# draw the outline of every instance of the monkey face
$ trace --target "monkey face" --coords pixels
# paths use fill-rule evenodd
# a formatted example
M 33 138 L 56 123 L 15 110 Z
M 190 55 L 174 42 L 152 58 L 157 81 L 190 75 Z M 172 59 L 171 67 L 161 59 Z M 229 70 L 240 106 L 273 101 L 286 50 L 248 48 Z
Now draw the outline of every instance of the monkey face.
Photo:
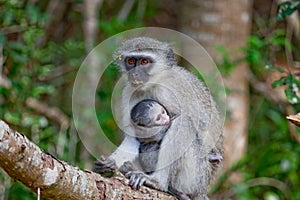
M 133 86 L 137 86 L 141 85 L 145 83 L 149 80 L 149 72 L 151 69 L 154 62 L 153 63 L 153 58 L 149 56 L 137 55 L 131 54 L 133 55 L 128 55 L 123 58 L 125 59 L 122 59 L 123 65 L 125 68 L 127 72 L 128 78 L 130 82 Z
M 162 71 L 168 69 L 176 64 L 174 52 L 173 51 L 168 44 L 151 38 L 143 37 L 139 37 L 131 39 L 124 42 L 122 46 L 116 50 L 114 57 L 118 60 L 118 63 L 122 71 L 128 75 L 128 80 L 131 85 L 135 87 L 143 85 L 150 81 L 155 83 L 156 81 L 157 75 L 161 74 Z
M 162 106 L 158 105 L 157 104 L 155 108 L 154 106 L 150 112 L 150 119 L 152 116 L 152 124 L 155 126 L 161 126 L 168 125 L 170 122 L 170 118 L 167 112 Z

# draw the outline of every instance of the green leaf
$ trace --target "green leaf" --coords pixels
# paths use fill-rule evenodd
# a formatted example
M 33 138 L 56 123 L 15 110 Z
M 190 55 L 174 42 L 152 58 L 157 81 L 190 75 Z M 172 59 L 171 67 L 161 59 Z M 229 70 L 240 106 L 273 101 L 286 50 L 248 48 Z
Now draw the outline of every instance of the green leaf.
M 219 68 L 224 75 L 228 75 L 234 68 L 236 65 L 236 63 L 235 62 L 231 60 L 229 53 L 225 47 L 221 45 L 217 45 L 215 48 L 217 52 L 221 55 L 222 59 L 220 63 L 218 64 L 219 66 Z
M 285 94 L 286 96 L 288 101 L 292 104 L 296 104 L 300 103 L 300 99 L 298 95 L 297 94 L 299 90 L 299 85 L 300 85 L 298 80 L 291 74 L 289 74 L 286 79 L 286 83 L 288 86 L 289 87 L 285 90 Z
M 252 35 L 254 36 L 249 36 L 247 40 L 248 45 L 251 47 L 253 47 L 260 48 L 264 46 L 264 41 L 257 36 Z
M 284 2 L 279 4 L 277 10 L 276 21 L 280 21 L 284 19 L 288 16 L 292 14 L 293 12 L 297 10 L 297 9 L 300 5 L 300 1 L 298 0 L 296 1 L 291 2 L 287 1 L 289 2 Z
M 30 5 L 28 6 L 27 6 L 26 10 L 27 14 L 27 18 L 28 17 L 31 24 L 37 24 L 38 21 L 41 16 L 41 15 L 37 7 L 35 6 Z
M 55 93 L 55 88 L 53 86 L 49 85 L 40 85 L 36 86 L 36 87 L 32 89 L 32 96 L 38 98 L 41 96 L 39 95 L 47 94 L 51 94 Z
M 12 124 L 18 125 L 19 123 L 20 125 L 21 118 L 20 113 L 12 112 L 8 112 L 4 114 L 4 119 L 8 122 Z
M 279 87 L 285 85 L 286 85 L 286 77 L 282 77 L 282 78 L 273 82 L 272 85 L 273 88 Z
M 295 95 L 294 90 L 293 92 L 292 88 L 289 87 L 289 88 L 285 90 L 285 94 L 289 103 L 293 104 L 297 104 L 300 103 L 300 99 L 299 97 Z

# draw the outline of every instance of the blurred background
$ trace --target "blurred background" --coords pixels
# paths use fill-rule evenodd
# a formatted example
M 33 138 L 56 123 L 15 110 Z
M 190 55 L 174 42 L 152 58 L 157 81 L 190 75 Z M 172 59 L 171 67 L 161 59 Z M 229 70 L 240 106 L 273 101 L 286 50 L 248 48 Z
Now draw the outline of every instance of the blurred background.
M 299 0 L 285 2 L 281 0 L 228 0 L 224 1 L 212 0 L 94 0 L 47 0 L 43 1 L 31 0 L 0 0 L 0 119 L 5 121 L 18 132 L 23 133 L 44 150 L 58 158 L 83 169 L 90 169 L 95 158 L 88 153 L 80 141 L 72 120 L 72 86 L 81 63 L 94 46 L 113 35 L 126 30 L 141 27 L 152 26 L 169 28 L 185 33 L 203 45 L 214 59 L 223 75 L 228 97 L 225 127 L 225 153 L 224 168 L 210 190 L 211 199 L 261 199 L 268 200 L 291 199 L 300 199 L 300 135 L 297 127 L 286 120 L 287 115 L 296 114 L 300 108 L 299 82 L 300 34 Z M 105 72 L 100 81 L 96 96 L 96 103 L 101 101 L 101 105 L 96 105 L 98 120 L 108 137 L 117 143 L 121 141 L 120 132 L 112 116 L 110 103 L 112 88 L 120 75 L 116 66 L 112 65 Z M 17 181 L 13 180 L 0 168 L 0 199 L 33 199 L 37 196 Z

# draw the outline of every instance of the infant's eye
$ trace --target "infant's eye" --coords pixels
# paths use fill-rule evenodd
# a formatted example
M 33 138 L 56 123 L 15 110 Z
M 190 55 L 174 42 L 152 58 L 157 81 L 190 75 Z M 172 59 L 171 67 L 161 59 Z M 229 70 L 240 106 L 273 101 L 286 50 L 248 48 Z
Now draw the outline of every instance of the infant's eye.
M 129 57 L 127 58 L 126 59 L 126 63 L 131 66 L 135 65 L 135 59 L 133 57 Z
M 158 115 L 156 119 L 156 121 L 160 121 L 161 119 L 161 115 Z
M 149 63 L 149 60 L 146 58 L 141 58 L 140 63 L 141 65 L 145 65 Z

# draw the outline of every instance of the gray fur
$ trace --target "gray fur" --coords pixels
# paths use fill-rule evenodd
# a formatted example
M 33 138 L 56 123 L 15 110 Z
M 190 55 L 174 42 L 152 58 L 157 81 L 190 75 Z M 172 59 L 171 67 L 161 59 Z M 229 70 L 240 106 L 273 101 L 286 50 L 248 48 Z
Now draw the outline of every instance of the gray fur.
M 157 159 L 155 171 L 151 174 L 147 175 L 140 171 L 139 166 L 137 166 L 137 170 L 130 171 L 126 175 L 130 180 L 131 185 L 136 188 L 143 184 L 150 186 L 163 191 L 167 191 L 171 188 L 180 193 L 188 195 L 191 199 L 207 199 L 207 189 L 209 184 L 214 177 L 221 162 L 212 164 L 209 160 L 210 158 L 209 153 L 212 152 L 220 155 L 223 153 L 222 138 L 222 123 L 220 120 L 216 105 L 205 85 L 199 79 L 183 68 L 176 65 L 173 52 L 168 44 L 149 38 L 142 37 L 132 39 L 124 42 L 122 47 L 116 51 L 115 58 L 119 60 L 119 64 L 123 72 L 128 75 L 128 83 L 123 90 L 122 101 L 122 129 L 128 134 L 125 138 L 121 145 L 109 158 L 115 160 L 118 168 L 122 166 L 125 161 L 129 161 L 133 162 L 137 158 L 133 156 L 125 158 L 123 153 L 118 149 L 130 146 L 135 152 L 139 152 L 140 143 L 134 141 L 134 137 L 147 139 L 143 132 L 139 132 L 139 135 L 133 136 L 136 131 L 136 127 L 132 122 L 130 118 L 130 112 L 137 103 L 145 99 L 152 99 L 163 105 L 167 111 L 177 116 L 174 120 L 161 140 L 160 148 L 156 155 Z M 140 56 L 144 55 L 152 58 L 154 62 L 146 69 L 138 67 L 132 72 L 125 69 L 124 58 L 127 56 L 136 56 Z M 147 77 L 139 78 L 139 73 Z M 151 136 L 147 138 L 156 140 L 157 138 Z

